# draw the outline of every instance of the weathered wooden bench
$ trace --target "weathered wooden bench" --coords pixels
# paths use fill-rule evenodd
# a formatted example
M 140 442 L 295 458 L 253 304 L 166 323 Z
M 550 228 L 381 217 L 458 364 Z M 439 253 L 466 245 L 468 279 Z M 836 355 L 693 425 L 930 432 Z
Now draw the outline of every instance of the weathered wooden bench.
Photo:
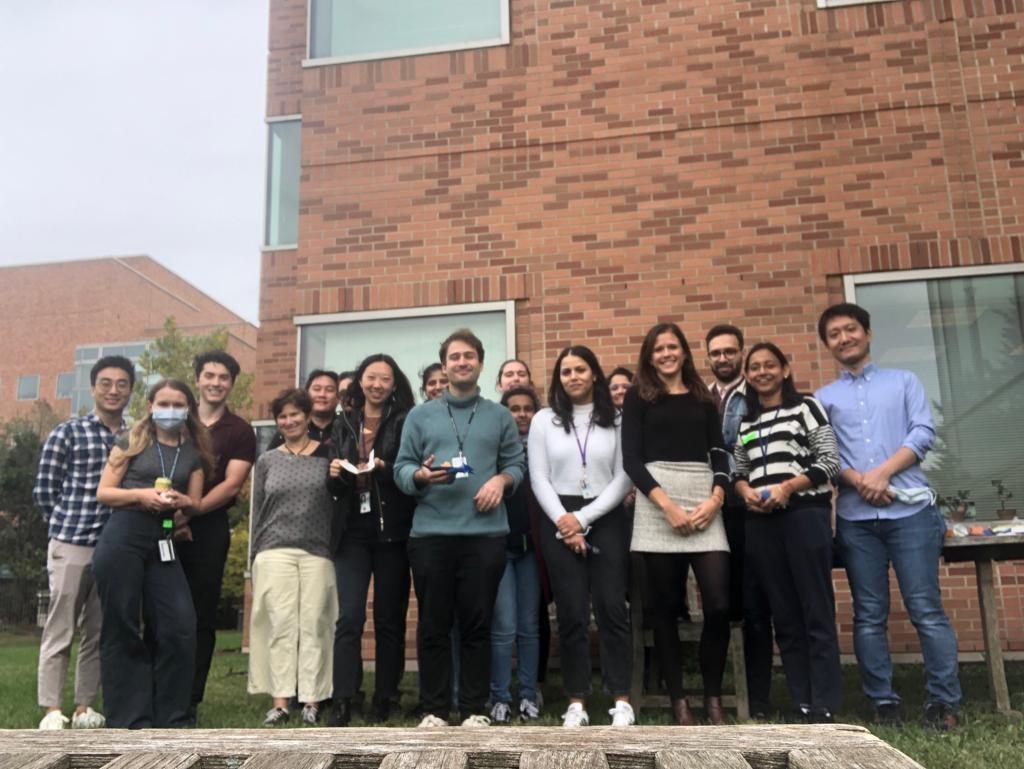
M 517 727 L 414 729 L 376 729 L 179 730 L 0 731 L 0 769 L 292 769 L 787 769 L 923 769 L 920 765 L 860 727 L 844 725 L 812 726 L 750 726 L 726 727 L 592 727 L 570 731 L 555 727 Z

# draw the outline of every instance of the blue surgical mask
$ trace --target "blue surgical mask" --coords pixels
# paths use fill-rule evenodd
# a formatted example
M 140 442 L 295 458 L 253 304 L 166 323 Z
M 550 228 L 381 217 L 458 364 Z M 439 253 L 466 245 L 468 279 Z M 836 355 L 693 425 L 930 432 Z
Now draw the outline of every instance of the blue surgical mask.
M 175 408 L 155 408 L 152 412 L 152 419 L 155 424 L 165 430 L 169 431 L 173 431 L 181 427 L 186 421 L 188 414 L 188 409 L 184 408 Z

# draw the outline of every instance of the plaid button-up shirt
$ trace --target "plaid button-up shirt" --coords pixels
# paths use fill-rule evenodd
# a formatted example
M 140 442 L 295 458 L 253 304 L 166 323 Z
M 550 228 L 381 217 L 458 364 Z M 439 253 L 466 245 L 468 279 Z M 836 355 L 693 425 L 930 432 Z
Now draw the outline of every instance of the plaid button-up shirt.
M 104 525 L 112 511 L 96 501 L 96 494 L 99 481 L 115 439 L 114 435 L 92 411 L 86 416 L 71 419 L 58 425 L 49 435 L 42 449 L 33 495 L 33 499 L 47 521 L 50 538 L 76 545 L 95 546 Z

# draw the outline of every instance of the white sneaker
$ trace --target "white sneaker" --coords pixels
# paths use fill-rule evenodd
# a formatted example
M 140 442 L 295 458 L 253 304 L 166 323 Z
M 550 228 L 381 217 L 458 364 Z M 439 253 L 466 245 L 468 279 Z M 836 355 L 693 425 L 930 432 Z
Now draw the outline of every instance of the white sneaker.
M 511 708 L 508 703 L 500 702 L 496 702 L 492 707 L 490 713 L 490 718 L 493 723 L 500 724 L 505 724 L 511 722 Z
M 71 721 L 59 711 L 50 711 L 41 720 L 38 727 L 41 730 L 56 730 L 65 729 Z
M 73 715 L 71 723 L 72 728 L 79 729 L 84 729 L 103 728 L 106 722 L 104 716 L 89 707 L 82 713 L 77 713 Z
M 571 703 L 563 717 L 563 727 L 568 728 L 575 728 L 589 725 L 589 718 L 581 703 Z
M 489 727 L 491 724 L 491 719 L 486 716 L 480 715 L 471 715 L 462 722 L 461 726 L 465 728 L 474 728 Z
M 524 698 L 519 702 L 519 709 L 520 719 L 524 721 L 539 719 L 541 712 L 539 701 L 534 701 Z
M 427 714 L 418 725 L 418 728 L 447 727 L 448 723 L 444 720 L 432 714 Z
M 625 701 L 619 700 L 615 702 L 615 707 L 608 712 L 612 717 L 612 727 L 622 727 L 633 726 L 635 723 L 635 716 L 634 711 L 630 704 Z

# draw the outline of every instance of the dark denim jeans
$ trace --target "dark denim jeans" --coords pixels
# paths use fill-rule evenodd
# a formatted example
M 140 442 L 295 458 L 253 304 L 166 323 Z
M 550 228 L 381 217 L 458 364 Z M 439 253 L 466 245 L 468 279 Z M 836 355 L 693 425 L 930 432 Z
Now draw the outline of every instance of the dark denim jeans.
M 499 587 L 492 620 L 491 639 L 491 702 L 512 703 L 510 688 L 513 646 L 516 650 L 519 697 L 537 701 L 537 677 L 539 657 L 539 617 L 537 609 L 540 599 L 540 579 L 536 553 L 531 550 L 520 554 L 506 552 L 506 565 Z
M 918 633 L 927 676 L 927 703 L 943 703 L 957 710 L 961 699 L 956 636 L 942 606 L 937 567 L 946 527 L 936 506 L 929 506 L 915 515 L 895 520 L 848 521 L 840 518 L 837 523 L 837 538 L 844 557 L 854 603 L 854 642 L 865 694 L 877 705 L 899 703 L 900 699 L 892 685 L 892 666 L 887 637 L 887 623 L 890 610 L 889 593 L 889 563 L 893 566 L 907 612 Z

